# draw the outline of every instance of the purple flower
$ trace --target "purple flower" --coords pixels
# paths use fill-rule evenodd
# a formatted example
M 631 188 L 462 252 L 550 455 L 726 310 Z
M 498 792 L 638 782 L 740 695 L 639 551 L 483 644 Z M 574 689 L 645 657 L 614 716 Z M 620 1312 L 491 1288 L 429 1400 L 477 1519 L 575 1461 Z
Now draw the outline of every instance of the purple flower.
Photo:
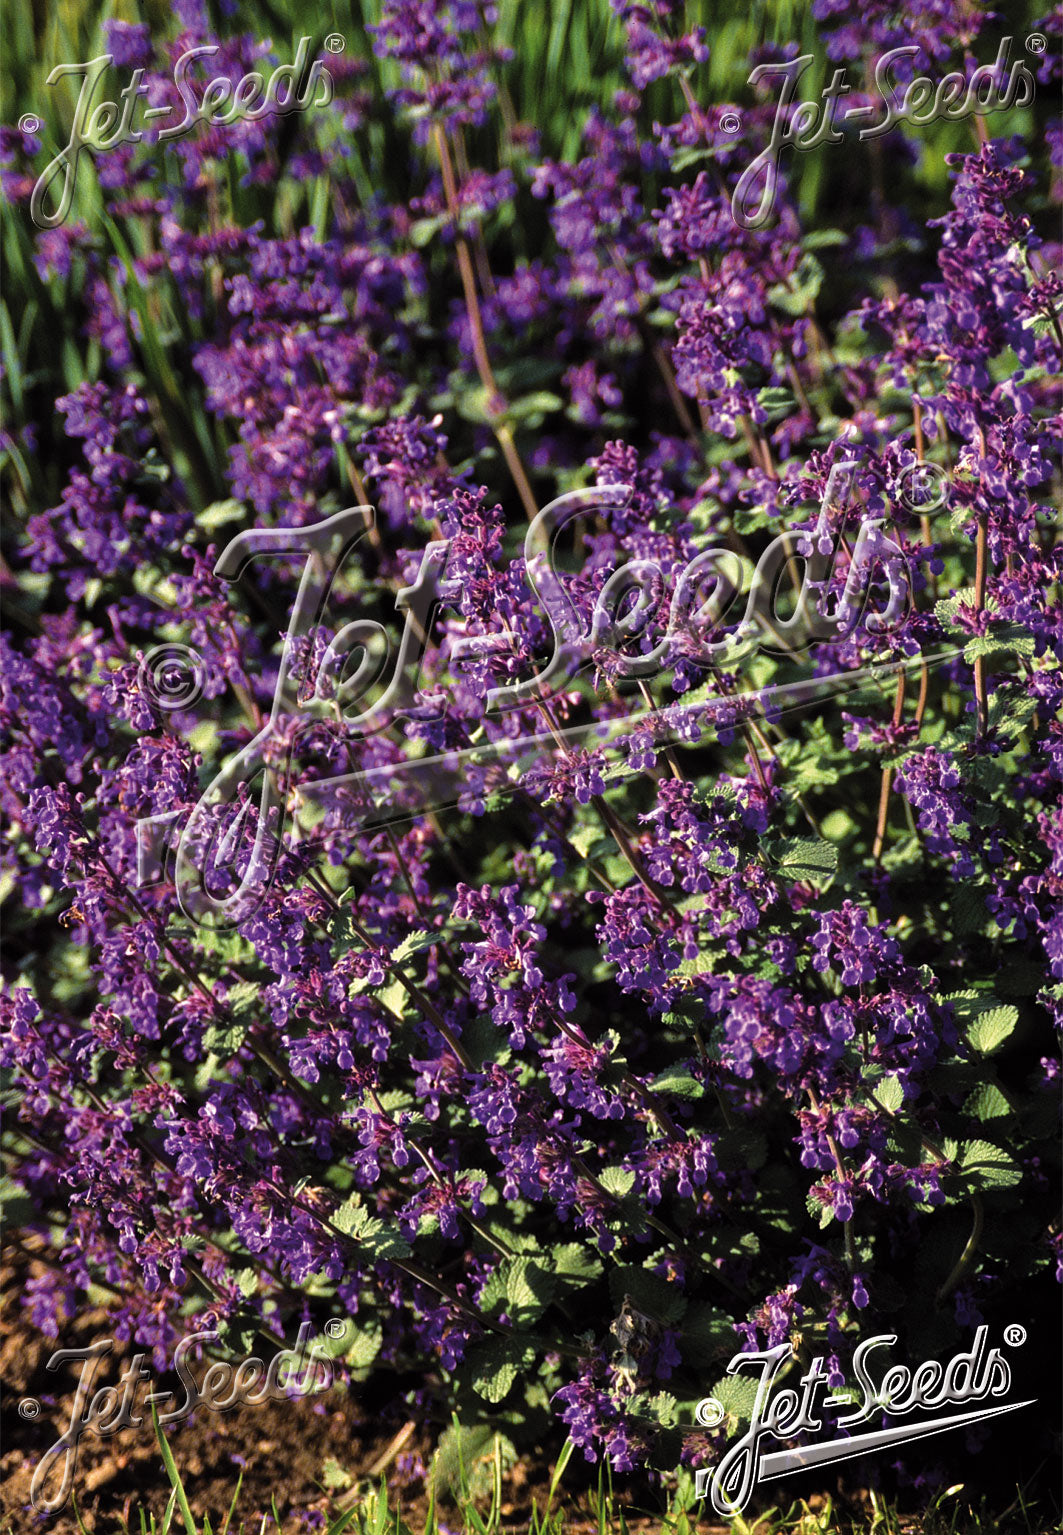
M 132 24 L 118 20 L 107 20 L 104 25 L 106 49 L 112 55 L 115 66 L 122 68 L 148 67 L 152 61 L 152 49 L 150 29 L 146 24 Z

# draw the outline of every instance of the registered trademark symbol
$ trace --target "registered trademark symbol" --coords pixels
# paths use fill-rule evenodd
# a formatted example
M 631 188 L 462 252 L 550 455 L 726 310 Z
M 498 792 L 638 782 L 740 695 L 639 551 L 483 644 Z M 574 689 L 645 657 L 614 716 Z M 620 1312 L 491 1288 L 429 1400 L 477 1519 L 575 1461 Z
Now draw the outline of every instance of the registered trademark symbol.
M 934 463 L 919 463 L 908 466 L 899 477 L 900 500 L 908 509 L 923 514 L 936 510 L 944 504 L 948 495 L 948 475 L 944 469 Z
M 722 131 L 732 135 L 740 132 L 742 124 L 740 115 L 735 112 L 725 112 L 720 119 L 720 126 Z
M 21 1399 L 18 1405 L 18 1411 L 21 1417 L 25 1419 L 35 1419 L 40 1415 L 41 1409 L 41 1404 L 37 1399 L 31 1398 Z
M 334 1340 L 340 1338 L 344 1333 L 346 1329 L 346 1324 L 344 1320 L 337 1318 L 330 1318 L 325 1325 L 325 1331 L 328 1337 Z
M 711 1428 L 719 1425 L 724 1420 L 725 1410 L 723 1406 L 716 1398 L 708 1397 L 700 1401 L 695 1408 L 695 1417 L 698 1423 L 705 1427 Z
M 1025 1342 L 1027 1335 L 1025 1328 L 1018 1324 L 1010 1324 L 1004 1330 L 1004 1340 L 1009 1346 L 1016 1347 L 1020 1346 Z
M 38 117 L 31 113 L 26 113 L 18 121 L 18 126 L 21 131 L 28 134 L 34 134 L 41 128 L 41 121 Z
M 342 34 L 329 34 L 325 41 L 324 45 L 327 51 L 333 54 L 340 54 L 345 50 L 346 44 L 345 39 Z
M 1031 33 L 1026 40 L 1026 49 L 1033 54 L 1039 55 L 1045 53 L 1047 46 L 1047 39 L 1043 34 L 1037 33 Z

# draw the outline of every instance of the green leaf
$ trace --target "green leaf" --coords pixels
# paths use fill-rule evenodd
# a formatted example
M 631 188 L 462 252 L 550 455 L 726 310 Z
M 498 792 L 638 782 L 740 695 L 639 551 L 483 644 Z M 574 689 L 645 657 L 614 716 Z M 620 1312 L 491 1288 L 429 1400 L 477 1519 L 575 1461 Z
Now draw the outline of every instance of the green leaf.
M 1034 655 L 1036 647 L 1035 638 L 1019 625 L 1008 624 L 994 628 L 989 634 L 971 638 L 964 647 L 964 658 L 970 665 L 979 657 L 988 659 L 989 669 L 1003 666 L 1014 657 Z
M 247 942 L 239 932 L 216 931 L 206 927 L 199 927 L 195 933 L 195 944 L 205 953 L 214 955 L 224 964 L 235 964 L 245 959 L 248 953 L 253 953 Z
M 506 1261 L 507 1272 L 505 1281 L 507 1310 L 515 1326 L 527 1326 L 538 1319 L 552 1298 L 554 1291 L 554 1276 L 546 1271 L 532 1257 L 520 1256 Z
M 332 938 L 332 956 L 334 960 L 341 958 L 354 944 L 353 930 L 351 924 L 351 914 L 346 907 L 342 907 L 327 918 L 326 927 Z
M 500 1403 L 513 1387 L 520 1369 L 529 1367 L 534 1360 L 534 1348 L 516 1339 L 490 1339 L 470 1352 L 469 1359 L 472 1370 L 472 1384 L 478 1394 L 491 1403 Z
M 759 390 L 757 396 L 757 402 L 767 414 L 770 420 L 773 417 L 777 419 L 784 416 L 793 410 L 795 402 L 793 394 L 790 389 L 778 386 L 766 386 Z
M 843 245 L 847 242 L 849 236 L 842 231 L 834 228 L 809 231 L 802 236 L 802 247 L 807 250 L 812 250 L 829 247 Z
M 375 1259 L 391 1259 L 407 1256 L 412 1249 L 399 1232 L 397 1226 L 389 1220 L 373 1218 L 367 1223 L 360 1236 L 360 1240 Z
M 972 888 L 967 885 L 956 885 L 950 895 L 950 915 L 953 928 L 957 936 L 972 936 L 983 933 L 989 921 L 989 913 L 985 903 L 985 894 L 988 887 L 980 887 Z
M 344 1361 L 354 1369 L 367 1369 L 376 1359 L 383 1342 L 383 1328 L 378 1322 L 357 1329 L 343 1355 Z M 354 1325 L 348 1321 L 348 1328 Z
M 516 1450 L 507 1435 L 495 1433 L 488 1424 L 461 1425 L 455 1416 L 454 1424 L 442 1434 L 432 1465 L 431 1486 L 433 1495 L 446 1494 L 456 1502 L 465 1497 L 491 1496 L 493 1463 L 497 1447 L 504 1470 L 516 1464 Z M 408 1535 L 407 1527 L 402 1525 L 403 1535 Z M 390 1525 L 385 1525 L 385 1531 L 390 1531 Z M 430 1527 L 436 1527 L 434 1518 Z
M 219 1335 L 231 1353 L 238 1357 L 248 1356 L 255 1345 L 258 1334 L 258 1320 L 247 1311 L 236 1311 L 226 1318 L 221 1319 L 218 1326 Z
M 430 243 L 439 233 L 444 226 L 449 223 L 449 214 L 441 214 L 414 220 L 409 226 L 409 238 L 412 245 L 416 248 L 421 248 Z
M 1010 1116 L 1013 1111 L 1008 1101 L 998 1087 L 991 1083 L 982 1083 L 970 1094 L 963 1107 L 963 1112 L 983 1122 Z
M 684 1363 L 697 1367 L 705 1367 L 722 1354 L 732 1355 L 738 1343 L 733 1321 L 725 1312 L 706 1303 L 690 1307 L 684 1318 L 680 1346 Z
M 409 994 L 403 982 L 397 978 L 392 980 L 382 987 L 375 993 L 382 1005 L 390 1011 L 401 1017 L 406 1006 L 410 1004 Z
M 997 1005 L 997 999 L 986 990 L 979 990 L 972 987 L 945 994 L 942 1001 L 952 1007 L 958 1020 L 963 1023 L 985 1010 Z
M 611 1298 L 618 1311 L 628 1296 L 636 1310 L 664 1325 L 671 1325 L 680 1319 L 686 1310 L 687 1303 L 677 1284 L 636 1265 L 620 1265 L 610 1270 L 609 1285 Z
M 961 605 L 973 606 L 975 601 L 975 587 L 966 587 L 958 589 L 952 596 L 935 602 L 934 613 L 939 622 L 946 626 L 950 625 Z
M 207 1051 L 220 1060 L 226 1060 L 232 1057 L 242 1046 L 247 1036 L 249 1019 L 232 1019 L 207 1025 L 203 1033 L 203 1044 Z
M 458 379 L 452 405 L 463 419 L 479 425 L 490 425 L 496 420 L 491 408 L 491 397 L 484 386 L 464 387 Z
M 899 837 L 885 852 L 882 859 L 882 864 L 894 878 L 897 883 L 912 881 L 923 866 L 925 856 L 921 841 L 917 836 L 909 834 Z
M 677 1402 L 675 1397 L 667 1391 L 660 1391 L 650 1398 L 647 1404 L 649 1415 L 664 1426 L 669 1427 L 675 1425 L 677 1418 Z
M 630 1191 L 636 1179 L 633 1171 L 617 1166 L 604 1169 L 599 1175 L 599 1181 L 607 1192 L 619 1198 L 624 1198 Z
M 335 1459 L 331 1458 L 324 1463 L 321 1475 L 323 1485 L 330 1490 L 346 1488 L 352 1484 L 352 1476 L 342 1468 Z
M 874 1096 L 881 1106 L 890 1112 L 895 1113 L 900 1109 L 903 1102 L 903 1088 L 897 1076 L 893 1075 L 883 1078 L 874 1089 Z
M 1036 712 L 1038 701 L 1026 691 L 1025 684 L 1012 686 L 1001 685 L 989 700 L 988 713 L 988 723 L 991 730 L 1011 735 L 1019 734 Z
M 702 165 L 716 157 L 716 150 L 702 145 L 681 148 L 671 159 L 671 168 L 674 173 L 679 173 L 694 165 Z
M 610 845 L 609 839 L 604 837 L 599 826 L 594 823 L 575 827 L 568 833 L 568 840 L 580 855 L 585 858 L 596 856 Z
M 218 1073 L 222 1063 L 218 1056 L 213 1053 L 208 1053 L 201 1063 L 197 1065 L 193 1078 L 194 1087 L 197 1093 L 202 1093 L 206 1092 L 212 1081 L 217 1079 Z
M 507 1260 L 503 1259 L 487 1278 L 480 1293 L 478 1303 L 481 1309 L 489 1313 L 501 1310 L 506 1299 Z
M 376 1095 L 381 1106 L 387 1114 L 394 1115 L 412 1109 L 416 1101 L 413 1094 L 401 1088 L 379 1089 Z M 362 1101 L 368 1103 L 368 1094 Z
M 243 502 L 229 498 L 212 504 L 196 514 L 196 526 L 211 531 L 227 523 L 248 516 Z
M 822 839 L 784 839 L 774 844 L 770 851 L 776 865 L 777 872 L 786 878 L 823 887 L 828 884 L 836 871 L 838 860 L 838 851 L 836 846 Z
M 262 1004 L 262 988 L 258 981 L 239 981 L 229 987 L 229 995 L 225 1001 L 225 1017 L 222 1021 L 209 1023 L 202 1033 L 202 1041 L 209 1051 L 225 1061 L 235 1054 L 244 1042 Z
M 507 1035 L 495 1023 L 490 1011 L 476 1012 L 463 1027 L 461 1039 L 463 1046 L 469 1055 L 476 1069 L 482 1069 L 486 1062 L 491 1061 L 504 1065 L 511 1053 L 506 1041 Z
M 600 1277 L 603 1270 L 602 1262 L 592 1250 L 580 1243 L 566 1243 L 553 1249 L 550 1256 L 556 1281 L 566 1289 L 580 1288 Z
M 704 1096 L 705 1089 L 703 1084 L 695 1079 L 686 1069 L 676 1066 L 667 1069 L 649 1083 L 650 1091 L 667 1095 L 685 1100 L 697 1100 Z
M 311 1349 L 323 1358 L 332 1359 L 346 1358 L 348 1349 L 354 1334 L 353 1324 L 349 1319 L 333 1318 L 328 1323 L 325 1330 L 311 1338 Z M 337 1330 L 334 1335 L 328 1331 L 329 1326 Z
M 331 1222 L 342 1234 L 356 1236 L 368 1214 L 363 1204 L 361 1196 L 356 1193 L 349 1196 L 332 1214 Z
M 967 1038 L 972 1048 L 982 1055 L 992 1055 L 1013 1032 L 1018 1020 L 1018 1009 L 1007 1003 L 980 1011 L 967 1026 Z
M 403 938 L 391 955 L 391 959 L 394 964 L 400 964 L 415 953 L 439 941 L 438 934 L 424 930 L 417 930 Z
M 977 1189 L 988 1190 L 1012 1187 L 1021 1182 L 1022 1170 L 1004 1150 L 990 1142 L 982 1140 L 974 1140 L 964 1144 L 959 1165 L 969 1185 Z
M 733 510 L 731 516 L 731 521 L 734 531 L 740 535 L 759 532 L 764 529 L 768 522 L 767 509 L 762 505 L 750 507 L 738 507 Z
M 833 760 L 829 751 L 807 751 L 788 767 L 791 782 L 797 793 L 803 793 L 810 789 L 817 789 L 836 784 L 841 776 L 841 764 Z M 855 758 L 850 756 L 846 761 L 855 764 Z M 779 757 L 784 754 L 780 750 Z
M 745 1373 L 741 1375 L 729 1375 L 722 1378 L 711 1390 L 710 1395 L 716 1398 L 725 1409 L 730 1424 L 750 1421 L 755 1406 L 758 1388 L 758 1378 Z
M 792 315 L 802 315 L 810 311 L 819 292 L 824 276 L 824 268 L 816 256 L 807 250 L 801 257 L 789 283 L 780 283 L 769 289 L 768 298 L 774 306 Z
M 11 1177 L 4 1175 L 0 1180 L 0 1216 L 7 1227 L 17 1227 L 32 1219 L 36 1208 L 34 1201 Z
M 360 1195 L 356 1193 L 349 1196 L 332 1214 L 331 1221 L 338 1231 L 353 1238 L 375 1259 L 389 1259 L 409 1255 L 410 1248 L 394 1223 L 372 1216 L 363 1203 Z
M 830 812 L 820 820 L 819 824 L 827 839 L 833 843 L 838 843 L 843 841 L 858 829 L 857 824 L 847 810 L 839 808 Z
M 705 1010 L 703 1002 L 699 999 L 688 996 L 680 996 L 673 1003 L 671 1011 L 662 1014 L 662 1022 L 666 1028 L 680 1030 L 688 1034 L 692 1027 L 702 1021 Z
M 229 986 L 226 1005 L 233 1017 L 240 1017 L 261 1007 L 261 984 L 254 981 L 241 981 Z
M 539 426 L 545 415 L 563 409 L 564 401 L 556 394 L 547 390 L 538 390 L 510 402 L 507 414 L 513 421 L 529 427 Z

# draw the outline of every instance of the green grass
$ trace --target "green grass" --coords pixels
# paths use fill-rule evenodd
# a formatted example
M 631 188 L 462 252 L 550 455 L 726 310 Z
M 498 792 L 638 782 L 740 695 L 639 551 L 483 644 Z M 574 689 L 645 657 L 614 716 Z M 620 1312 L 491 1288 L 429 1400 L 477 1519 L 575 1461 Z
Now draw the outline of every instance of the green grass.
M 84 338 L 77 267 L 67 280 L 42 280 L 34 265 L 35 233 L 25 208 L 0 208 L 5 285 L 0 328 L 5 354 L 4 417 L 12 442 L 0 462 L 17 517 L 59 501 L 65 474 L 66 441 L 53 423 L 54 399 L 98 378 L 106 362 L 98 342 Z M 499 73 L 500 103 L 489 125 L 468 137 L 471 161 L 490 169 L 515 161 L 506 125 L 521 121 L 537 128 L 541 159 L 578 159 L 586 120 L 596 106 L 610 114 L 617 90 L 631 87 L 623 65 L 624 31 L 606 0 L 500 0 L 496 35 L 513 53 Z M 90 152 L 81 154 L 68 224 L 81 219 L 93 233 L 98 257 L 128 322 L 135 366 L 165 425 L 163 441 L 196 511 L 224 497 L 229 430 L 212 418 L 190 358 L 213 326 L 189 318 L 174 284 L 161 272 L 145 292 L 132 276 L 132 261 L 146 253 L 148 236 L 140 217 L 109 218 Z M 159 45 L 178 30 L 169 0 L 60 0 L 46 6 L 13 0 L 0 11 L 0 120 L 11 125 L 28 112 L 40 118 L 42 149 L 32 168 L 39 174 L 66 143 L 80 82 L 69 77 L 45 84 L 55 65 L 89 60 L 105 50 L 104 22 L 113 18 L 145 21 Z M 343 34 L 346 54 L 363 60 L 371 105 L 350 149 L 352 175 L 363 204 L 376 197 L 400 203 L 411 194 L 408 137 L 387 96 L 400 81 L 396 61 L 376 59 L 367 27 L 379 19 L 381 0 L 244 0 L 219 29 L 222 35 L 244 32 L 271 41 L 280 60 L 291 59 L 301 35 L 311 36 L 315 53 L 329 32 Z M 791 41 L 815 56 L 807 87 L 817 92 L 828 63 L 811 14 L 811 0 L 725 0 L 721 5 L 691 0 L 686 19 L 706 25 L 712 44 L 710 59 L 690 77 L 700 101 L 747 103 L 751 52 L 763 41 Z M 272 184 L 241 186 L 241 156 L 233 154 L 217 181 L 218 215 L 244 226 L 261 219 L 267 235 L 286 236 L 306 224 L 322 231 L 332 223 L 334 190 L 329 175 L 291 178 L 282 163 Z M 542 253 L 548 210 L 521 187 L 517 216 L 495 233 L 504 259 L 519 261 Z M 940 196 L 947 151 L 970 147 L 967 123 L 940 123 L 925 131 L 927 149 L 915 174 L 920 194 Z M 792 155 L 789 174 L 805 218 L 813 224 L 830 194 L 830 155 Z M 642 122 L 672 122 L 683 109 L 671 81 L 656 81 L 643 93 Z M 1006 0 L 1007 30 L 1021 34 L 1035 0 Z M 38 425 L 37 452 L 21 451 L 17 435 L 27 421 Z M 647 208 L 659 205 L 661 188 L 648 176 L 643 191 Z M 1026 109 L 1012 114 L 1008 131 L 1029 129 Z M 176 148 L 152 152 L 164 162 Z
M 575 1447 L 567 1440 L 554 1467 L 548 1490 L 527 1521 L 516 1524 L 504 1517 L 504 1463 L 501 1436 L 495 1434 L 473 1466 L 466 1465 L 459 1451 L 454 1465 L 441 1467 L 438 1453 L 429 1484 L 428 1508 L 420 1517 L 404 1516 L 383 1474 L 378 1485 L 331 1474 L 323 1484 L 337 1487 L 322 1535 L 515 1535 L 568 1535 L 577 1528 L 581 1535 L 721 1535 L 877 1535 L 1045 1535 L 1060 1528 L 1040 1521 L 1020 1488 L 1011 1504 L 1003 1510 L 965 1498 L 962 1483 L 939 1493 L 919 1515 L 906 1515 L 870 1490 L 866 1509 L 857 1517 L 838 1508 L 830 1497 L 802 1500 L 722 1522 L 705 1517 L 703 1500 L 695 1498 L 693 1474 L 679 1470 L 665 1511 L 648 1519 L 645 1511 L 633 1509 L 615 1490 L 607 1464 L 600 1469 L 597 1487 L 584 1497 L 578 1512 L 562 1483 Z M 95 1535 L 259 1535 L 301 1535 L 310 1528 L 297 1514 L 282 1517 L 274 1496 L 270 1513 L 244 1517 L 239 1512 L 243 1473 L 237 1478 L 228 1507 L 214 1516 L 197 1517 L 170 1448 L 152 1408 L 155 1433 L 170 1494 L 161 1518 L 142 1509 L 110 1526 L 97 1521 Z M 89 1535 L 74 1494 L 72 1506 L 79 1535 Z

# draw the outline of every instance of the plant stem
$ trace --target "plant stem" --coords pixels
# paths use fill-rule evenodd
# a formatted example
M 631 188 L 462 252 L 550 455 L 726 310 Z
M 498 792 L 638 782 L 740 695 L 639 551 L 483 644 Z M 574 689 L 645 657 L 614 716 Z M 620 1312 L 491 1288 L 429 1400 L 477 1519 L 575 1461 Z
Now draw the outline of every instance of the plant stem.
M 458 263 L 471 335 L 475 365 L 487 398 L 487 409 L 498 442 L 529 520 L 534 520 L 539 510 L 510 429 L 503 419 L 506 403 L 495 378 L 488 354 L 472 255 L 467 238 L 461 230 L 457 183 L 445 131 L 441 124 L 435 124 L 434 133 L 448 212 L 453 222 Z
M 873 850 L 873 860 L 876 865 L 880 862 L 884 846 L 888 819 L 889 801 L 894 771 L 892 767 L 886 765 L 882 770 L 878 815 Z M 905 671 L 898 672 L 897 685 L 892 723 L 895 730 L 900 726 L 903 716 L 906 680 Z
M 979 1245 L 984 1223 L 984 1209 L 979 1193 L 971 1191 L 969 1198 L 973 1214 L 972 1227 L 968 1240 L 960 1257 L 951 1272 L 937 1292 L 936 1301 L 939 1306 L 957 1286 L 970 1266 Z
M 844 1244 L 847 1267 L 853 1272 L 856 1267 L 856 1258 L 852 1227 L 852 1216 L 850 1219 L 843 1222 Z M 826 1139 L 836 1168 L 839 1181 L 846 1181 L 845 1166 L 836 1140 L 831 1130 L 825 1129 Z M 823 1117 L 818 1098 L 810 1086 L 807 1090 L 812 1109 L 819 1117 Z
M 975 606 L 980 615 L 984 609 L 987 577 L 987 514 L 983 512 L 979 516 L 976 547 Z M 983 737 L 988 729 L 988 696 L 986 686 L 984 655 L 978 655 L 974 664 L 974 685 L 977 708 L 977 728 L 979 737 Z

